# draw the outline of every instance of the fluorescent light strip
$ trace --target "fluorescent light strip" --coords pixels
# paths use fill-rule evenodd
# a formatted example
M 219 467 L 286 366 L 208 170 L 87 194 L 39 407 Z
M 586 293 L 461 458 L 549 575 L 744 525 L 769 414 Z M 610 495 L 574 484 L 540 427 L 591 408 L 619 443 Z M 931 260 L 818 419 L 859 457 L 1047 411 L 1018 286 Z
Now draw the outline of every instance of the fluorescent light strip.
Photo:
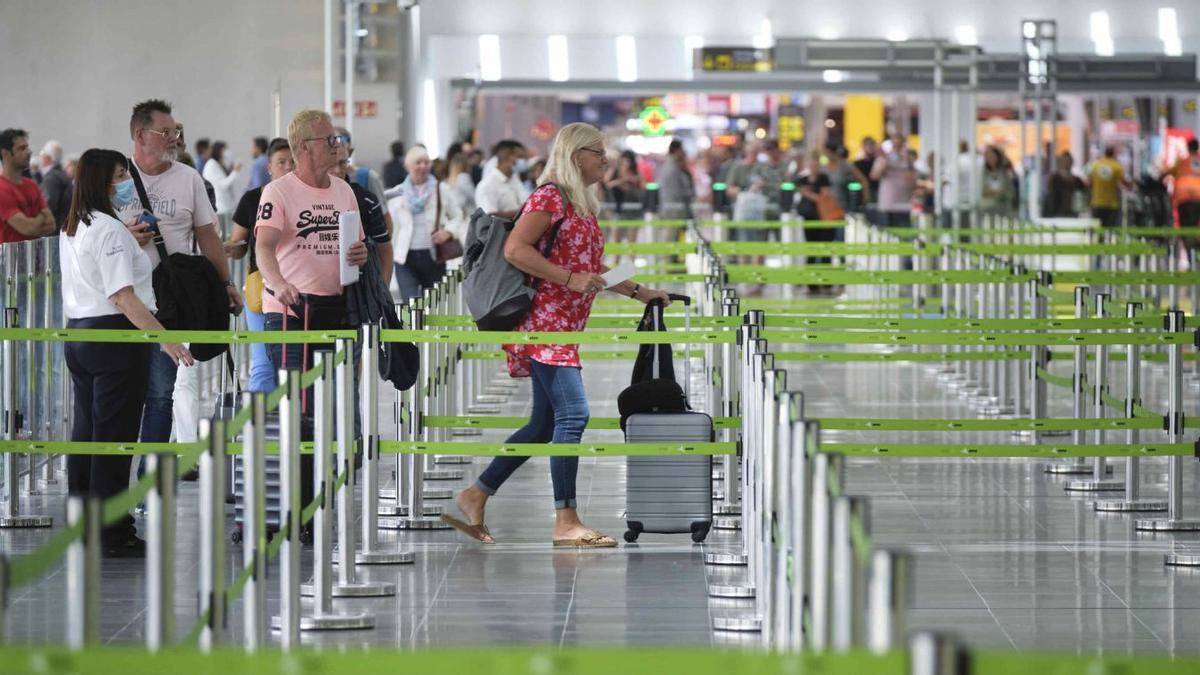
M 552 35 L 547 38 L 548 54 L 549 77 L 551 81 L 563 82 L 569 79 L 568 41 L 566 35 Z
M 695 52 L 703 48 L 705 43 L 703 37 L 696 35 L 690 35 L 685 37 L 684 42 L 684 70 L 690 78 L 694 74 L 695 68 Z
M 904 42 L 908 40 L 908 33 L 902 29 L 892 29 L 887 32 L 886 37 L 887 40 L 893 42 Z
M 497 81 L 501 79 L 501 61 L 499 36 L 494 34 L 479 35 L 478 43 L 480 76 L 483 81 Z
M 829 70 L 827 69 L 822 72 L 823 81 L 827 83 L 841 83 L 844 79 L 844 73 L 839 70 Z
M 1158 12 L 1159 36 L 1164 45 L 1164 53 L 1169 56 L 1182 56 L 1181 40 L 1178 27 L 1178 18 L 1175 8 L 1160 8 Z
M 1096 54 L 1102 56 L 1113 56 L 1115 52 L 1115 48 L 1111 33 L 1109 14 L 1105 11 L 1095 11 L 1090 14 L 1090 28 L 1091 38 L 1094 44 Z
M 954 28 L 955 37 L 957 42 L 962 45 L 978 45 L 978 39 L 976 31 L 974 27 L 970 25 L 961 25 Z
M 635 37 L 629 35 L 620 35 L 615 39 L 617 71 L 617 79 L 622 82 L 633 82 L 638 80 L 637 63 L 637 50 Z
M 769 18 L 763 18 L 759 33 L 753 36 L 752 44 L 757 49 L 769 49 L 774 47 L 775 43 L 772 24 Z

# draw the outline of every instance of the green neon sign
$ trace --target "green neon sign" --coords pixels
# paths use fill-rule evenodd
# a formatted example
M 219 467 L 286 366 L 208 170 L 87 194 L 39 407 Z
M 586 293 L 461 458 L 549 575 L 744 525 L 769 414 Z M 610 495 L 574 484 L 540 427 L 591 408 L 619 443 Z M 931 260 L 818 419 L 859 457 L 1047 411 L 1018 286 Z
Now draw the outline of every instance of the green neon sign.
M 647 137 L 660 137 L 665 135 L 667 130 L 666 125 L 670 118 L 669 114 L 663 106 L 648 106 L 643 109 L 639 115 L 643 135 Z

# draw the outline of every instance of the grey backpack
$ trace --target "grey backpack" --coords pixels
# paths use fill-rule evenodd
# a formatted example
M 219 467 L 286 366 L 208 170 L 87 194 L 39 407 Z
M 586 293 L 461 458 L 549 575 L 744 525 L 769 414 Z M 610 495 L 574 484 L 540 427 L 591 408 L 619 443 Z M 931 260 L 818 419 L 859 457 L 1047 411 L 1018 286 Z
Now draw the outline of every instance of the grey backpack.
M 504 256 L 505 243 L 516 221 L 487 214 L 478 208 L 470 219 L 463 265 L 465 276 L 463 283 L 464 298 L 469 311 L 479 330 L 508 331 L 518 325 L 529 311 L 540 280 L 535 278 L 532 284 L 527 283 L 527 275 L 507 261 Z M 563 218 L 551 224 L 549 238 L 542 252 L 544 257 L 550 258 Z M 564 200 L 560 187 L 551 183 Z M 518 216 L 524 209 L 518 209 Z

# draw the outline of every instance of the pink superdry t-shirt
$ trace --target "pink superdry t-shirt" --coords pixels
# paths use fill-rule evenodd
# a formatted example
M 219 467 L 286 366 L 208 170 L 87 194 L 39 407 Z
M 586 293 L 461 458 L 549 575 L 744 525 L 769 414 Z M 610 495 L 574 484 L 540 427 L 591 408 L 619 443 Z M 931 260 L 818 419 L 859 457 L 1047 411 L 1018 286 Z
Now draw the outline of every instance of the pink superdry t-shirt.
M 263 187 L 255 228 L 273 228 L 280 232 L 276 253 L 282 277 L 304 294 L 328 296 L 342 293 L 339 269 L 339 216 L 342 212 L 355 211 L 358 205 L 349 183 L 339 180 L 331 180 L 329 188 L 320 189 L 308 185 L 291 173 Z M 263 313 L 284 313 L 284 307 L 270 293 L 263 293 Z M 363 240 L 364 236 L 360 226 L 358 237 Z

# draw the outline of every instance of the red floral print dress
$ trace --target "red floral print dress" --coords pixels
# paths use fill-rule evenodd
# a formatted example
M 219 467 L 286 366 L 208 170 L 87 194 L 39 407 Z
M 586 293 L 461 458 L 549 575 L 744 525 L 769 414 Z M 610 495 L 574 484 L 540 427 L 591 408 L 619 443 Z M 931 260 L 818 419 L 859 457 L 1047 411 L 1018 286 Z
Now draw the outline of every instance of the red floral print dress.
M 549 258 L 551 262 L 572 272 L 601 274 L 605 239 L 595 216 L 580 216 L 554 186 L 547 184 L 537 188 L 524 206 L 522 214 L 537 211 L 551 213 L 551 223 L 562 220 L 554 246 Z M 583 331 L 595 296 L 576 292 L 563 285 L 542 280 L 532 301 L 531 310 L 514 330 L 520 332 Z M 553 366 L 580 367 L 578 345 L 556 345 L 510 344 L 502 346 L 506 353 L 509 374 L 513 377 L 529 377 L 531 373 L 530 360 Z M 538 249 L 543 251 L 551 231 L 549 227 L 538 243 Z

